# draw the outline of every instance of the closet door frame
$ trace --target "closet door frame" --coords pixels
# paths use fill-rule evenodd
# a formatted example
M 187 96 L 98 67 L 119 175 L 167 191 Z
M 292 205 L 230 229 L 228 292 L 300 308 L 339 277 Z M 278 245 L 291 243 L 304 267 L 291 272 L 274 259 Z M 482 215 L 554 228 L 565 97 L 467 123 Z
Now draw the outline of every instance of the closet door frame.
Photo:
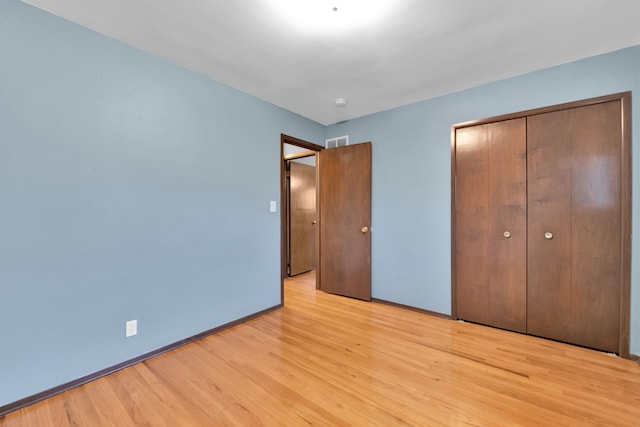
M 621 227 L 620 231 L 621 239 L 621 249 L 620 318 L 619 355 L 624 358 L 630 358 L 629 347 L 630 321 L 630 280 L 631 246 L 631 146 L 631 91 L 619 93 L 520 112 L 455 124 L 451 129 L 451 258 L 452 266 L 451 275 L 452 279 L 451 294 L 452 307 L 451 311 L 453 319 L 458 319 L 457 306 L 457 289 L 456 240 L 456 136 L 457 129 L 556 111 L 564 110 L 614 101 L 620 101 L 621 109 L 621 131 L 622 129 L 620 166 L 621 176 Z

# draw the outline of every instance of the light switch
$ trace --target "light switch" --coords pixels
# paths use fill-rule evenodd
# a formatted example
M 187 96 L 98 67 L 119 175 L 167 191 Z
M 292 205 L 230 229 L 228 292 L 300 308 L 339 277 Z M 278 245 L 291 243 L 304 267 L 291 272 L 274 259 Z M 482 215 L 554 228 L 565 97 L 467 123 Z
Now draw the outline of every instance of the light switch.
M 276 202 L 277 201 L 270 201 L 270 212 L 275 212 L 277 211 Z
M 137 319 L 133 320 L 131 320 L 126 322 L 126 332 L 125 337 L 129 337 L 137 335 Z

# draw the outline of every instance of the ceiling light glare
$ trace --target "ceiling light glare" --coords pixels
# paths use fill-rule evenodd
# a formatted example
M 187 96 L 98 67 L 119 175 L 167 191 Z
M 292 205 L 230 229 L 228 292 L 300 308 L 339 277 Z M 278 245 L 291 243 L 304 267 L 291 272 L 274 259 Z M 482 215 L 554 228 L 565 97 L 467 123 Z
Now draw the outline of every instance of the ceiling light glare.
M 288 25 L 296 28 L 300 31 L 315 34 L 323 34 L 342 33 L 357 30 L 382 20 L 386 17 L 394 2 L 390 0 L 270 0 L 269 4 L 273 7 L 274 14 L 280 19 L 284 19 Z

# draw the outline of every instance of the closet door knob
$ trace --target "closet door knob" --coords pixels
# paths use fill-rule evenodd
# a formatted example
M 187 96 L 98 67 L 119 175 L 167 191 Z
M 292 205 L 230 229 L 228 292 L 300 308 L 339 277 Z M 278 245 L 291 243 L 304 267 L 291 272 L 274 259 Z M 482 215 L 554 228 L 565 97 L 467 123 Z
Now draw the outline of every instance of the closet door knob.
M 509 238 L 511 237 L 511 233 L 509 231 L 505 231 L 503 234 L 503 235 L 505 238 Z
M 544 235 L 545 239 L 549 240 L 553 238 L 553 234 L 550 232 L 546 232 Z

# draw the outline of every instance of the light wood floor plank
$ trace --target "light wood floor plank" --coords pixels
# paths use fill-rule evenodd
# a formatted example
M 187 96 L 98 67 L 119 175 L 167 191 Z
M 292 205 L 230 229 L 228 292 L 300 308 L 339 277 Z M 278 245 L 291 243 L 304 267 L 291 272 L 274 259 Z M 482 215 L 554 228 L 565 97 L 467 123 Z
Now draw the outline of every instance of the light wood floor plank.
M 313 272 L 286 281 L 284 308 L 18 411 L 0 419 L 0 427 L 143 426 L 457 426 L 640 426 L 640 367 L 637 363 L 591 350 L 468 323 L 437 318 L 391 306 L 345 298 L 316 291 Z

